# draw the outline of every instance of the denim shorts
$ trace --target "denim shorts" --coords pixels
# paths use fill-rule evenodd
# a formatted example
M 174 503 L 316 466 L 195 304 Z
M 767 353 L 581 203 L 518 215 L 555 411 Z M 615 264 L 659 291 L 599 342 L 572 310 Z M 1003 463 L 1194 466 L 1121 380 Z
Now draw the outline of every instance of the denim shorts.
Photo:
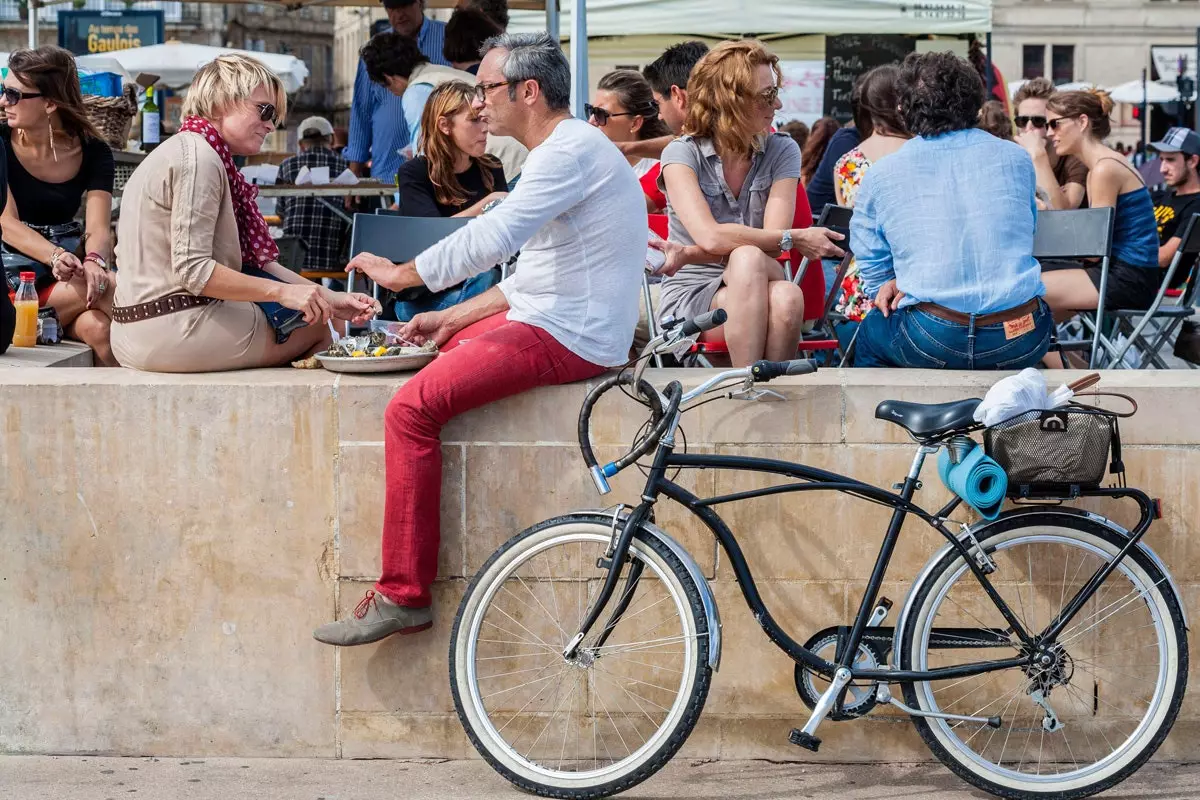
M 853 362 L 855 367 L 887 367 L 972 370 L 1015 370 L 1038 365 L 1050 346 L 1053 318 L 1045 302 L 1039 302 L 1038 309 L 1032 313 L 1034 325 L 1030 332 L 1008 339 L 1003 323 L 984 326 L 956 323 L 912 307 L 901 308 L 886 318 L 876 308 L 861 323 L 855 346 Z
M 419 299 L 412 301 L 397 300 L 394 305 L 394 317 L 401 322 L 407 322 L 420 313 L 443 310 L 463 302 L 484 292 L 500 282 L 500 269 L 493 269 L 472 277 L 460 284 L 440 292 L 426 294 Z

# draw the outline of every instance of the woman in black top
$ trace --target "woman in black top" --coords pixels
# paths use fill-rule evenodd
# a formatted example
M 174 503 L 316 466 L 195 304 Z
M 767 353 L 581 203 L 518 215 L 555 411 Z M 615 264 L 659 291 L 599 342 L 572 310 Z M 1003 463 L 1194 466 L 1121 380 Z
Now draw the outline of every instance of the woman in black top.
M 0 354 L 4 353 L 10 345 L 15 331 L 15 308 L 9 293 L 10 289 L 6 282 L 4 286 L 0 286 Z M 6 148 L 0 142 L 0 185 L 5 185 L 7 181 L 6 170 Z M 7 192 L 0 192 L 0 214 L 2 214 L 7 198 Z
M 40 305 L 53 307 L 67 335 L 92 347 L 98 364 L 116 366 L 108 339 L 116 276 L 107 269 L 111 253 L 111 216 L 114 164 L 112 152 L 87 119 L 83 106 L 78 75 L 71 53 L 50 45 L 34 50 L 19 50 L 11 53 L 1 101 L 7 125 L 0 127 L 0 139 L 7 148 L 7 199 L 2 216 L 3 258 L 10 283 L 20 270 L 36 271 Z M 83 226 L 74 220 L 86 195 Z
M 506 178 L 498 160 L 486 153 L 487 125 L 472 108 L 473 87 L 461 81 L 451 81 L 441 85 L 432 92 L 423 110 L 421 125 L 421 155 L 405 163 L 398 172 L 399 208 L 401 215 L 423 217 L 471 217 L 480 215 L 488 204 L 506 196 Z M 472 278 L 454 287 L 434 293 L 422 288 L 404 290 L 398 295 L 395 310 L 397 320 L 407 321 L 419 313 L 447 308 L 482 293 L 499 282 L 499 270 L 495 269 Z

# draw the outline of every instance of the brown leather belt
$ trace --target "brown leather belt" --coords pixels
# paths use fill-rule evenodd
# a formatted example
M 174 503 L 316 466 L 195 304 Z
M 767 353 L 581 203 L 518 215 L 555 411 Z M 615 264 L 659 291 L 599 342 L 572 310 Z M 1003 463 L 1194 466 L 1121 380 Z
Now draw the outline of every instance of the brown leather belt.
M 1017 319 L 1035 312 L 1039 309 L 1040 298 L 1034 298 L 1021 305 L 1004 311 L 975 316 L 975 326 L 980 327 L 999 324 Z M 924 302 L 915 304 L 914 308 L 948 321 L 963 325 L 970 325 L 970 315 L 947 308 L 931 302 Z
M 131 306 L 114 306 L 112 317 L 114 322 L 125 324 L 137 321 L 149 319 L 216 302 L 214 298 L 193 295 L 185 293 L 178 293 L 166 296 L 157 300 Z

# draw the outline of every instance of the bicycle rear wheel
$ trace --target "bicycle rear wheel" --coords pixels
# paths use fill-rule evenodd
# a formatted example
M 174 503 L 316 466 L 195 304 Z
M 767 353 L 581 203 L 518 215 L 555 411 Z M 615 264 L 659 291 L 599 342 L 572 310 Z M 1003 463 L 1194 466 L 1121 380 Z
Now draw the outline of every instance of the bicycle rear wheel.
M 707 621 L 697 586 L 680 560 L 659 539 L 639 533 L 633 540 L 618 589 L 571 661 L 562 656 L 608 572 L 600 563 L 611 539 L 611 517 L 579 514 L 546 521 L 513 538 L 491 557 L 471 584 L 461 604 L 451 637 L 450 668 L 453 695 L 460 719 L 476 748 L 496 770 L 523 790 L 546 796 L 593 799 L 622 791 L 649 777 L 670 759 L 686 739 L 701 713 L 711 680 L 707 643 Z M 605 632 L 612 611 L 626 595 L 630 600 L 620 619 Z
M 1130 776 L 1155 752 L 1173 726 L 1183 698 L 1188 668 L 1187 634 L 1176 595 L 1154 561 L 1136 549 L 1127 556 L 1061 634 L 1039 652 L 1049 662 L 957 679 L 904 685 L 907 704 L 923 711 L 1001 718 L 1001 728 L 960 721 L 914 718 L 917 730 L 939 759 L 971 784 L 999 796 L 1013 798 L 1081 798 L 1106 789 Z M 1025 513 L 997 522 L 980 534 L 980 543 L 997 568 L 988 578 L 1027 631 L 1036 638 L 1096 570 L 1113 558 L 1127 539 L 1120 533 L 1089 517 Z M 1015 657 L 1027 651 L 957 552 L 951 551 L 938 562 L 909 607 L 899 654 L 901 668 L 921 670 Z

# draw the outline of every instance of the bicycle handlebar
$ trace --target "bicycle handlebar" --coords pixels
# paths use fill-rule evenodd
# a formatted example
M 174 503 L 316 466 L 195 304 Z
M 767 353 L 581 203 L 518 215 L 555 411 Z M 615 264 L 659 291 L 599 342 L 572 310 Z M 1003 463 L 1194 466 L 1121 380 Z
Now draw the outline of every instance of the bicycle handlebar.
M 686 337 L 701 333 L 723 325 L 727 320 L 727 313 L 723 308 L 719 308 L 686 321 L 682 325 L 682 335 Z
M 750 368 L 750 374 L 756 382 L 765 382 L 784 375 L 790 376 L 811 374 L 818 371 L 818 363 L 812 359 L 795 359 L 787 361 L 777 362 L 765 360 L 758 361 Z

